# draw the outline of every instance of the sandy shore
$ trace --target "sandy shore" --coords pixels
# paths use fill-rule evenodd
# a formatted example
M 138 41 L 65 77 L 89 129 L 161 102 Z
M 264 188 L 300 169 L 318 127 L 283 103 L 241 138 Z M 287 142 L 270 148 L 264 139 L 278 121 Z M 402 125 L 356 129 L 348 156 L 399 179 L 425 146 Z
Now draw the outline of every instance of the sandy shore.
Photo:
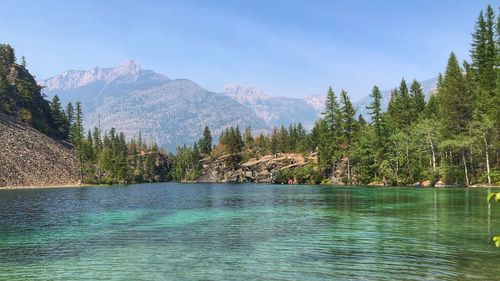
M 86 184 L 72 183 L 69 183 L 65 184 L 56 185 L 36 186 L 0 186 L 0 190 L 22 189 L 38 189 L 57 188 L 65 188 L 82 187 L 95 186 L 97 185 Z

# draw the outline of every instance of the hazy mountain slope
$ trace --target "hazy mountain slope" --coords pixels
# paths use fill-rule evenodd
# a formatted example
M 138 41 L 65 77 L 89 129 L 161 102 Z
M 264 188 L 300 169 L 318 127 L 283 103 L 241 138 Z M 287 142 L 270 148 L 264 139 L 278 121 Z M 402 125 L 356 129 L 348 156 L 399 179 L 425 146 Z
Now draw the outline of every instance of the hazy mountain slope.
M 78 101 L 82 102 L 84 112 L 91 112 L 99 105 L 103 98 L 117 96 L 136 90 L 144 90 L 172 80 L 167 77 L 149 70 L 144 70 L 132 60 L 128 60 L 114 68 L 101 68 L 97 67 L 86 71 L 76 71 L 74 70 L 66 71 L 61 74 L 49 79 L 37 82 L 44 87 L 43 92 L 49 96 L 58 95 L 63 103 Z
M 365 108 L 372 102 L 372 98 L 370 96 L 366 96 L 353 104 L 357 107 L 357 114 L 362 114 L 365 118 L 370 121 L 369 110 Z M 425 80 L 421 82 L 426 98 L 427 100 L 431 93 L 436 89 L 437 83 L 437 77 L 431 79 Z M 387 90 L 381 91 L 382 97 L 382 108 L 384 112 L 386 110 L 389 103 L 390 97 L 391 89 Z
M 297 123 L 301 122 L 306 128 L 312 128 L 312 127 L 319 116 L 319 108 L 314 104 L 314 100 L 309 101 L 305 99 L 282 97 L 266 95 L 262 89 L 234 84 L 229 84 L 225 86 L 225 94 L 241 104 L 253 110 L 257 116 L 264 120 L 269 127 L 285 125 L 286 126 L 292 123 Z
M 195 142 L 201 135 L 205 125 L 211 128 L 213 137 L 217 138 L 222 130 L 230 126 L 238 126 L 243 127 L 250 126 L 257 132 L 271 129 L 253 111 L 224 95 L 207 91 L 192 81 L 184 79 L 171 80 L 165 76 L 143 69 L 132 61 L 127 62 L 115 68 L 97 68 L 87 71 L 76 71 L 66 72 L 53 78 L 41 82 L 45 87 L 44 91 L 48 96 L 59 95 L 63 103 L 81 101 L 86 115 L 84 122 L 87 128 L 91 128 L 100 124 L 103 130 L 113 127 L 130 137 L 135 136 L 142 132 L 143 138 L 156 141 L 159 145 L 171 151 L 178 145 Z
M 225 88 L 225 94 L 241 104 L 250 108 L 271 127 L 284 125 L 301 122 L 307 128 L 311 129 L 316 120 L 320 117 L 324 107 L 326 95 L 317 95 L 304 98 L 293 98 L 273 96 L 265 94 L 263 90 L 258 88 L 243 86 L 236 84 L 228 84 Z M 371 120 L 366 108 L 371 102 L 371 98 L 367 96 L 354 103 L 357 109 L 357 115 L 362 114 L 367 120 Z M 427 98 L 437 85 L 437 78 L 433 78 L 421 82 L 425 94 Z M 382 92 L 382 108 L 385 112 L 389 102 L 391 90 L 386 90 Z
M 79 179 L 79 165 L 72 149 L 64 146 L 29 126 L 5 115 L 0 113 L 0 186 L 41 186 L 67 184 L 77 184 Z
M 176 144 L 191 143 L 199 138 L 205 126 L 210 126 L 214 138 L 218 137 L 222 129 L 232 126 L 238 126 L 242 127 L 251 126 L 256 130 L 267 130 L 268 128 L 251 110 L 242 106 L 224 95 L 208 92 L 190 80 L 182 80 L 178 79 L 149 89 L 130 92 L 125 95 L 104 98 L 98 107 L 88 115 L 87 124 L 97 124 L 100 115 L 102 126 L 106 128 L 114 127 L 130 136 L 136 136 L 140 130 L 144 137 L 155 140 L 162 146 L 170 150 L 175 149 Z

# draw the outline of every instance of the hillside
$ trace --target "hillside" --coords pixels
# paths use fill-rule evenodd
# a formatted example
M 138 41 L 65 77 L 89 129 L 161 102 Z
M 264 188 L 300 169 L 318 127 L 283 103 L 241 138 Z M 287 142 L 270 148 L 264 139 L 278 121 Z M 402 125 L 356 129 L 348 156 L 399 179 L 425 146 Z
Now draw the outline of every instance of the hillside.
M 206 90 L 191 80 L 185 79 L 172 79 L 149 70 L 143 70 L 139 65 L 132 61 L 128 61 L 115 68 L 96 68 L 85 71 L 68 71 L 50 79 L 38 82 L 45 87 L 44 93 L 50 96 L 58 95 L 63 103 L 81 101 L 86 118 L 83 123 L 87 129 L 100 125 L 102 130 L 108 130 L 113 127 L 120 131 L 124 132 L 127 137 L 137 137 L 141 132 L 143 139 L 154 141 L 160 146 L 172 152 L 179 145 L 192 143 L 200 138 L 205 126 L 209 126 L 215 139 L 223 130 L 231 126 L 252 127 L 256 132 L 269 130 L 269 126 L 251 110 L 223 94 L 214 93 Z
M 316 121 L 320 116 L 321 109 L 323 108 L 324 100 L 312 97 L 306 99 L 298 98 L 283 97 L 268 95 L 261 89 L 254 87 L 244 86 L 236 84 L 229 84 L 225 86 L 225 94 L 241 104 L 249 108 L 270 127 L 279 127 L 282 125 L 288 126 L 289 124 L 302 123 L 305 128 L 311 129 Z M 313 101 L 317 101 L 316 105 Z
M 79 181 L 79 166 L 78 161 L 73 152 L 73 150 L 50 138 L 29 126 L 0 113 L 0 142 L 2 145 L 0 148 L 0 186 L 34 186 L 63 185 L 77 184 Z
M 89 70 L 70 70 L 48 79 L 37 82 L 44 87 L 43 92 L 50 97 L 58 94 L 63 104 L 78 101 L 82 102 L 85 117 L 84 124 L 87 129 L 100 125 L 103 131 L 113 127 L 131 137 L 138 137 L 140 131 L 145 139 L 152 141 L 172 152 L 178 145 L 191 144 L 199 139 L 205 126 L 209 126 L 216 142 L 221 132 L 231 126 L 252 127 L 254 133 L 271 132 L 272 127 L 278 127 L 300 122 L 307 129 L 311 129 L 323 110 L 325 96 L 311 96 L 304 98 L 281 97 L 270 94 L 259 88 L 234 84 L 226 85 L 223 93 L 210 92 L 189 79 L 173 79 L 150 70 L 146 70 L 132 60 L 128 60 L 118 66 L 105 68 L 96 67 Z M 357 108 L 357 114 L 362 114 L 369 120 L 366 107 L 372 100 L 367 96 L 354 103 Z M 427 97 L 436 86 L 436 78 L 421 82 Z M 391 90 L 385 90 L 383 94 L 382 108 L 386 109 Z
M 369 106 L 373 99 L 368 95 L 353 104 L 357 107 L 357 114 L 363 115 L 366 120 L 372 120 L 369 114 L 369 110 L 365 107 Z M 428 100 L 432 92 L 436 90 L 437 84 L 437 77 L 421 81 L 422 88 L 425 94 L 427 100 Z M 382 110 L 386 112 L 390 99 L 391 89 L 387 90 L 381 91 L 382 97 Z M 407 81 L 407 83 L 411 83 L 411 81 Z

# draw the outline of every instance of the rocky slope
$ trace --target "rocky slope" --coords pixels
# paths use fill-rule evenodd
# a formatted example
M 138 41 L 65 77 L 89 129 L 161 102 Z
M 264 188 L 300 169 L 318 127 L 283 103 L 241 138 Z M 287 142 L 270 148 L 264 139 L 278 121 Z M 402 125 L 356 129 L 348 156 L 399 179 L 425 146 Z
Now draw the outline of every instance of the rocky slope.
M 276 183 L 279 177 L 280 171 L 289 170 L 293 170 L 297 168 L 302 167 L 310 163 L 315 163 L 317 160 L 315 156 L 305 157 L 303 155 L 291 153 L 279 153 L 275 155 L 267 155 L 258 159 L 254 158 L 250 159 L 246 162 L 240 164 L 238 169 L 232 169 L 226 165 L 226 161 L 229 155 L 224 155 L 214 159 L 207 158 L 203 160 L 203 168 L 202 175 L 198 180 L 198 182 L 224 182 L 241 183 L 245 182 L 266 183 Z
M 74 154 L 72 149 L 62 144 L 57 142 L 29 126 L 18 122 L 6 115 L 0 114 L 0 186 L 36 186 L 59 185 L 67 185 L 78 184 L 79 180 L 79 166 L 78 161 Z

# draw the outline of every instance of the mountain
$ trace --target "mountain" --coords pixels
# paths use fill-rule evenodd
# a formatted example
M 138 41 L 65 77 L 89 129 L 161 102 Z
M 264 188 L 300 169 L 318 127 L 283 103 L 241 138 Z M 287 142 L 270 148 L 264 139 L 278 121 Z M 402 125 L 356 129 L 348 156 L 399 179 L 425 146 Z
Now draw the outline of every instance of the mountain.
M 78 161 L 71 147 L 67 146 L 52 139 L 27 124 L 18 121 L 4 114 L 0 113 L 0 142 L 2 145 L 0 149 L 0 186 L 30 186 L 67 185 L 73 185 L 78 184 L 80 177 L 80 170 Z
M 161 146 L 171 151 L 178 145 L 194 143 L 200 137 L 204 127 L 209 126 L 215 141 L 225 128 L 230 126 L 251 127 L 255 133 L 262 132 L 269 132 L 272 127 L 301 122 L 305 128 L 312 128 L 316 120 L 320 117 L 324 107 L 325 96 L 320 95 L 303 98 L 294 98 L 274 96 L 266 93 L 261 88 L 230 84 L 226 85 L 223 93 L 215 93 L 204 89 L 193 81 L 186 79 L 173 79 L 150 70 L 145 70 L 133 60 L 128 60 L 116 67 L 104 68 L 97 67 L 84 71 L 74 70 L 66 71 L 54 77 L 39 82 L 45 94 L 50 97 L 58 95 L 63 103 L 81 101 L 85 116 L 84 125 L 88 128 L 100 125 L 102 130 L 108 130 L 113 127 L 131 137 L 138 137 L 139 131 L 145 139 L 157 142 Z M 367 96 L 353 104 L 358 108 L 358 114 L 363 114 L 366 119 L 370 119 L 366 107 L 371 103 L 371 98 Z M 421 82 L 427 97 L 436 87 L 437 77 Z M 382 92 L 382 108 L 386 110 L 390 97 L 390 89 Z
M 357 107 L 357 115 L 362 114 L 366 120 L 371 120 L 369 113 L 369 110 L 365 107 L 369 106 L 372 101 L 372 99 L 369 95 L 352 104 Z M 437 84 L 437 77 L 422 81 L 421 84 L 427 100 L 428 100 L 432 92 L 436 90 Z M 388 90 L 381 91 L 382 99 L 382 110 L 385 111 L 389 103 L 391 91 L 392 89 Z M 408 89 L 409 87 L 411 85 L 408 85 Z
M 87 129 L 98 125 L 103 130 L 108 130 L 113 127 L 131 137 L 137 137 L 141 131 L 143 139 L 154 141 L 169 151 L 173 151 L 177 145 L 190 144 L 200 138 L 205 126 L 209 126 L 215 139 L 219 136 L 222 130 L 231 126 L 251 127 L 257 132 L 270 130 L 269 126 L 250 109 L 223 94 L 207 91 L 191 80 L 185 79 L 172 79 L 149 70 L 144 70 L 131 59 L 113 68 L 101 68 L 97 67 L 86 71 L 67 71 L 54 77 L 38 82 L 44 87 L 43 92 L 49 97 L 58 95 L 63 103 L 81 101 L 84 111 L 84 124 Z
M 239 103 L 249 108 L 270 127 L 278 127 L 282 125 L 286 126 L 292 123 L 297 123 L 301 122 L 305 128 L 312 128 L 319 116 L 322 108 L 321 102 L 319 97 L 311 97 L 306 99 L 283 97 L 273 96 L 265 94 L 263 90 L 259 88 L 244 86 L 236 84 L 229 84 L 225 86 L 225 95 L 226 95 Z

